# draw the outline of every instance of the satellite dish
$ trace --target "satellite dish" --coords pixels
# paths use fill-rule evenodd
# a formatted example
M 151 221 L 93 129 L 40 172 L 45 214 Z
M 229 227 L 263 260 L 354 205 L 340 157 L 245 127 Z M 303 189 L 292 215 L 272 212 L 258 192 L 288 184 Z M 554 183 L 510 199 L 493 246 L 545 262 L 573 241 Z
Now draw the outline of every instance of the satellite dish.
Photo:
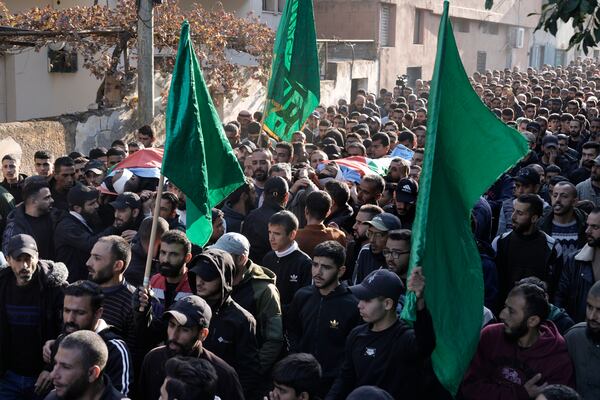
M 62 41 L 58 42 L 53 42 L 48 45 L 49 48 L 54 51 L 59 51 L 64 49 L 66 45 L 66 42 Z

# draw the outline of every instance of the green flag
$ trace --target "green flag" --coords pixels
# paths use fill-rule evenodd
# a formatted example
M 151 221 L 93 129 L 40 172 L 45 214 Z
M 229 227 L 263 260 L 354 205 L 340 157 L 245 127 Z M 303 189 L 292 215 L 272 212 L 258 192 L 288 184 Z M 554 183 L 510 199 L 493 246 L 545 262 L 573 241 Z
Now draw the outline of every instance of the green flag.
M 186 233 L 190 241 L 200 246 L 204 246 L 212 234 L 212 226 L 211 209 L 237 188 L 244 183 L 244 175 L 227 139 L 203 78 L 199 63 L 194 52 L 189 30 L 189 25 L 186 20 L 182 26 L 178 51 L 171 82 L 166 117 L 166 135 L 165 148 L 162 164 L 162 173 L 176 186 L 186 194 L 187 226 Z
M 287 0 L 279 25 L 275 42 L 270 80 L 269 80 L 263 128 L 270 136 L 278 140 L 290 141 L 294 132 L 301 129 L 304 123 L 319 103 L 320 99 L 320 78 L 312 0 Z
M 503 173 L 528 152 L 527 142 L 517 131 L 505 125 L 485 106 L 472 88 L 460 59 L 448 14 L 449 2 L 445 1 L 439 29 L 437 53 L 431 85 L 427 130 L 427 147 L 425 152 L 413 232 L 410 269 L 417 265 L 422 266 L 426 281 L 425 300 L 433 319 L 436 336 L 436 347 L 432 355 L 433 366 L 438 379 L 449 392 L 455 395 L 478 344 L 482 320 L 484 291 L 480 256 L 471 230 L 470 213 L 477 200 Z M 415 319 L 415 294 L 409 293 L 402 317 L 410 321 Z

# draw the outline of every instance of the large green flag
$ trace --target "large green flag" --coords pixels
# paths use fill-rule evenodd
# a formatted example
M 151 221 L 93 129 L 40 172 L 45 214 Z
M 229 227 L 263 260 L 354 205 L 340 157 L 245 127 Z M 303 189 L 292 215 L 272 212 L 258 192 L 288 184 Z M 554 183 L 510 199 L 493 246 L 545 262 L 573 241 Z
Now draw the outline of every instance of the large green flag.
M 426 280 L 425 300 L 433 319 L 436 336 L 436 347 L 432 355 L 433 367 L 438 378 L 447 390 L 455 395 L 478 343 L 482 320 L 484 291 L 480 256 L 471 230 L 470 213 L 478 198 L 509 168 L 527 153 L 528 147 L 525 139 L 515 130 L 505 125 L 485 106 L 472 88 L 460 59 L 448 14 L 449 2 L 445 1 L 439 29 L 437 53 L 431 85 L 427 130 L 427 147 L 425 153 L 412 240 L 411 269 L 416 265 L 422 266 Z M 415 294 L 409 293 L 402 317 L 408 320 L 415 319 Z
M 189 30 L 189 25 L 186 20 L 182 26 L 178 51 L 171 82 L 166 118 L 166 135 L 165 148 L 162 164 L 162 173 L 175 185 L 186 194 L 187 223 L 187 237 L 194 243 L 200 246 L 205 245 L 212 233 L 211 209 L 237 188 L 244 183 L 244 175 L 223 130 L 221 123 L 203 78 L 199 63 L 194 52 Z
M 294 132 L 301 129 L 304 123 L 319 103 L 320 99 L 320 78 L 312 0 L 287 0 L 279 25 L 275 42 L 270 80 L 268 86 L 267 100 L 263 128 L 270 136 L 278 140 L 290 141 Z

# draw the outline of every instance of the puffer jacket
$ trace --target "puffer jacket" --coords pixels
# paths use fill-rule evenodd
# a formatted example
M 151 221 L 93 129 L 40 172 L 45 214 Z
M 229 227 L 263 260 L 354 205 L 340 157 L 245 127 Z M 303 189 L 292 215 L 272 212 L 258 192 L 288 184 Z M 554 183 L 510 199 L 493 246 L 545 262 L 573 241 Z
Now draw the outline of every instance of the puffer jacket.
M 584 321 L 586 317 L 587 295 L 594 281 L 592 262 L 595 249 L 586 244 L 578 253 L 572 255 L 568 258 L 564 267 L 558 284 L 558 288 L 554 298 L 554 303 L 556 306 L 564 308 L 574 321 L 576 323 Z

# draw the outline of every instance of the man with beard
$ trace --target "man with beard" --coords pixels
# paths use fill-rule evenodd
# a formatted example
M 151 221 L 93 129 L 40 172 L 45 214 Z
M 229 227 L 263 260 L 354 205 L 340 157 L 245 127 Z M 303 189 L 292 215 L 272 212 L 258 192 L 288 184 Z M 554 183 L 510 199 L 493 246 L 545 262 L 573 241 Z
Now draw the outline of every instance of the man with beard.
M 588 293 L 593 284 L 600 279 L 600 208 L 596 208 L 587 216 L 587 227 L 586 232 L 587 243 L 579 252 L 571 256 L 567 261 L 561 275 L 557 292 L 554 301 L 556 306 L 565 308 L 575 322 L 582 322 L 586 319 L 587 297 Z
M 54 163 L 54 172 L 49 182 L 49 186 L 54 200 L 54 207 L 61 210 L 68 211 L 69 209 L 69 205 L 67 197 L 70 189 L 76 183 L 75 178 L 75 165 L 73 160 L 69 157 L 66 156 L 57 158 Z
M 410 257 L 412 232 L 407 229 L 398 229 L 389 232 L 385 247 L 383 250 L 383 254 L 385 258 L 387 268 L 399 276 L 403 284 L 403 290 L 406 284 Z M 405 291 L 404 289 L 398 301 L 397 311 L 399 315 L 404 305 L 404 299 Z
M 562 266 L 562 249 L 556 240 L 539 229 L 537 224 L 543 213 L 543 200 L 536 194 L 526 194 L 518 197 L 515 203 L 512 218 L 513 230 L 496 237 L 492 243 L 492 247 L 496 252 L 496 263 L 498 275 L 499 291 L 497 297 L 501 303 L 516 281 L 529 276 L 535 276 L 548 283 L 550 297 L 555 293 Z M 498 304 L 497 312 L 502 308 L 502 304 Z
M 53 211 L 52 207 L 54 202 L 46 178 L 35 176 L 26 179 L 23 186 L 23 203 L 19 205 L 8 215 L 5 229 L 3 235 L 3 250 L 6 255 L 8 243 L 13 236 L 20 234 L 26 234 L 32 236 L 38 244 L 39 255 L 41 259 L 48 260 L 53 260 L 55 257 L 55 251 L 53 243 L 54 239 L 54 231 L 58 218 L 58 213 Z
M 257 197 L 257 207 L 259 204 L 259 200 L 262 195 L 265 188 L 265 183 L 269 177 L 268 172 L 270 170 L 272 163 L 272 154 L 268 149 L 260 148 L 252 153 L 251 166 L 252 164 L 252 177 L 254 180 L 254 184 Z
M 134 308 L 143 310 L 138 317 L 144 321 L 138 320 L 138 325 L 148 328 L 155 332 L 163 332 L 157 337 L 152 337 L 156 342 L 161 340 L 160 336 L 164 335 L 164 324 L 162 324 L 162 318 L 164 311 L 170 307 L 173 303 L 192 294 L 187 265 L 192 260 L 191 243 L 183 232 L 176 230 L 169 230 L 161 236 L 159 255 L 159 273 L 154 275 L 150 280 L 150 287 L 153 293 L 151 307 L 147 307 L 150 303 L 150 292 L 146 289 L 140 289 L 138 294 L 139 306 Z
M 257 203 L 257 197 L 253 182 L 248 179 L 245 183 L 229 195 L 222 209 L 227 228 L 227 232 L 241 232 L 241 226 L 244 219 L 248 213 L 254 209 Z
M 591 168 L 591 174 L 589 178 L 582 182 L 576 185 L 577 192 L 577 196 L 579 200 L 588 200 L 593 202 L 596 207 L 600 207 L 600 156 L 595 159 L 593 164 Z
M 106 367 L 104 371 L 109 377 L 114 387 L 124 395 L 128 396 L 133 379 L 133 372 L 131 368 L 131 358 L 128 347 L 112 326 L 108 325 L 102 317 L 104 296 L 101 288 L 95 283 L 88 281 L 78 281 L 65 288 L 64 294 L 63 317 L 63 333 L 55 340 L 46 342 L 44 349 L 44 357 L 46 362 L 52 366 L 55 364 L 55 356 L 61 342 L 68 335 L 77 331 L 86 330 L 96 332 L 104 341 L 108 350 L 108 358 Z
M 543 217 L 539 223 L 540 229 L 557 240 L 562 249 L 564 259 L 576 251 L 584 246 L 586 239 L 585 232 L 587 215 L 574 206 L 578 201 L 576 187 L 571 183 L 567 181 L 563 181 L 555 184 L 553 188 L 551 197 L 552 207 L 552 212 Z
M 583 144 L 582 149 L 580 164 L 579 168 L 575 169 L 569 176 L 569 180 L 575 185 L 580 183 L 587 179 L 591 176 L 591 170 L 594 164 L 594 160 L 600 155 L 600 143 L 590 141 Z
M 99 193 L 98 189 L 78 184 L 69 190 L 68 198 L 69 208 L 69 214 L 62 218 L 55 229 L 54 238 L 54 244 L 56 252 L 56 260 L 63 262 L 69 267 L 69 282 L 73 282 L 87 278 L 88 274 L 86 263 L 92 248 L 99 238 L 118 233 L 114 226 L 110 226 L 102 230 L 100 228 L 101 222 L 98 212 L 99 205 L 98 201 Z
M 321 243 L 314 248 L 311 271 L 314 285 L 304 287 L 297 291 L 286 316 L 288 337 L 290 342 L 290 352 L 295 353 L 310 352 L 320 363 L 323 373 L 318 392 L 321 396 L 325 395 L 338 374 L 344 358 L 344 348 L 345 339 L 353 328 L 362 322 L 357 308 L 358 300 L 349 290 L 345 283 L 339 283 L 345 271 L 345 248 L 336 241 L 329 240 Z
M 515 287 L 510 291 L 500 316 L 501 323 L 488 325 L 483 329 L 477 350 L 463 381 L 461 392 L 465 400 L 478 399 L 482 398 L 500 400 L 535 398 L 548 384 L 558 384 L 573 385 L 574 376 L 565 341 L 553 323 L 547 321 L 550 308 L 544 292 L 540 287 L 530 284 L 523 284 Z
M 63 302 L 63 289 L 66 285 L 67 270 L 63 264 L 50 261 L 40 260 L 35 240 L 29 235 L 20 234 L 12 237 L 5 252 L 9 267 L 0 270 L 0 296 L 3 300 L 0 304 L 0 399 L 35 399 L 35 385 L 39 375 L 43 370 L 42 347 L 45 341 L 55 338 L 60 332 L 61 328 L 60 310 Z
M 140 399 L 157 399 L 160 395 L 160 388 L 165 378 L 165 364 L 168 359 L 177 356 L 184 356 L 207 360 L 215 369 L 218 377 L 216 394 L 222 399 L 233 400 L 239 400 L 244 398 L 238 376 L 234 369 L 217 356 L 203 347 L 203 342 L 209 334 L 209 326 L 213 315 L 209 305 L 201 297 L 194 295 L 190 295 L 176 302 L 164 315 L 165 321 L 168 325 L 167 330 L 167 344 L 156 348 L 149 352 L 144 359 L 139 381 L 138 379 Z
M 102 316 L 107 323 L 115 328 L 124 339 L 132 353 L 135 369 L 140 365 L 143 357 L 143 347 L 136 329 L 134 311 L 131 306 L 132 298 L 136 289 L 125 280 L 124 273 L 128 266 L 131 259 L 131 252 L 129 244 L 122 238 L 115 235 L 100 237 L 93 247 L 87 264 L 89 275 L 89 280 L 99 285 L 104 295 L 103 311 Z
M 135 236 L 139 227 L 143 213 L 142 212 L 142 203 L 140 197 L 136 193 L 130 192 L 125 192 L 118 195 L 115 201 L 110 203 L 114 210 L 114 218 L 113 227 L 121 232 L 121 236 L 129 242 L 131 242 Z
M 348 280 L 352 277 L 358 256 L 362 248 L 368 241 L 367 233 L 368 227 L 367 222 L 372 220 L 376 216 L 383 213 L 383 209 L 375 205 L 364 205 L 356 212 L 354 223 L 352 227 L 353 241 L 349 242 L 347 248 L 346 267 L 346 271 L 341 280 Z
M 577 390 L 584 399 L 596 399 L 600 398 L 600 387 L 598 384 L 598 371 L 600 367 L 600 283 L 596 282 L 590 289 L 587 296 L 586 315 L 586 321 L 576 325 L 569 330 L 565 336 L 569 353 L 575 369 L 576 383 Z
M 357 192 L 356 205 L 359 207 L 366 204 L 372 204 L 377 205 L 382 196 L 385 186 L 385 180 L 380 175 L 374 174 L 370 174 L 363 176 L 357 188 Z
M 233 300 L 231 294 L 235 272 L 235 267 L 232 257 L 225 251 L 213 248 L 209 248 L 196 257 L 190 265 L 190 274 L 195 275 L 195 293 L 205 300 L 211 308 L 212 318 L 209 327 L 209 334 L 204 341 L 203 346 L 224 360 L 237 371 L 246 399 L 257 399 L 261 397 L 258 389 L 260 377 L 260 367 L 258 347 L 256 336 L 256 321 L 252 315 Z
M 418 194 L 418 183 L 411 178 L 404 178 L 399 180 L 394 193 L 394 203 L 384 207 L 384 211 L 392 214 L 396 216 L 400 219 L 402 228 L 407 229 L 411 229 L 415 215 L 415 206 Z
M 51 374 L 52 379 L 55 389 L 47 396 L 45 400 L 72 399 L 93 399 L 114 400 L 127 399 L 112 384 L 110 380 L 104 373 L 109 354 L 106 344 L 97 333 L 85 329 L 68 335 L 62 342 L 55 357 L 55 365 Z

